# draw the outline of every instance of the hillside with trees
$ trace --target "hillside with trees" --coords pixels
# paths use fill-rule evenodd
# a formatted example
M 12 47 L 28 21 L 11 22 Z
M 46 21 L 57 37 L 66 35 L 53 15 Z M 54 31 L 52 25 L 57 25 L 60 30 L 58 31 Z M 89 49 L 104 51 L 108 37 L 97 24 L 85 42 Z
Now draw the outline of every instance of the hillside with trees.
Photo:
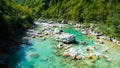
M 52 19 L 51 18 L 59 20 L 64 20 L 62 19 L 77 21 L 79 23 L 89 23 L 87 24 L 93 23 L 97 25 L 95 26 L 97 26 L 99 30 L 96 30 L 96 32 L 103 33 L 101 34 L 107 35 L 111 37 L 113 37 L 117 39 L 120 39 L 120 10 L 119 5 L 120 7 L 120 1 L 118 0 L 73 0 L 75 1 L 71 0 L 17 0 L 14 2 L 18 2 L 16 3 L 23 5 L 21 6 L 26 6 L 30 8 L 31 10 L 32 8 L 32 12 L 34 16 L 35 17 L 39 18 L 40 17 L 44 18 L 48 18 Z M 88 26 L 89 28 L 89 25 Z

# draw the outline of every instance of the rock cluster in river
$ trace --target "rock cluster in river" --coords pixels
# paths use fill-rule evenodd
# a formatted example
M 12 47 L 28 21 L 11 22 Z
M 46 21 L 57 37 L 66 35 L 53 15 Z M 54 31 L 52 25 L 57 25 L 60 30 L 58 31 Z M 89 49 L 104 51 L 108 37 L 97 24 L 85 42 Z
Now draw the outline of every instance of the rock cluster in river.
M 62 29 L 60 29 L 64 26 L 61 24 L 57 23 L 57 24 L 51 21 L 52 22 L 46 23 L 45 22 L 40 24 L 42 28 L 42 31 L 39 35 L 38 32 L 31 30 L 28 32 L 32 35 L 33 34 L 36 36 L 42 37 L 40 38 L 44 41 L 47 37 L 54 36 L 52 37 L 57 37 L 58 42 L 61 42 L 55 47 L 57 47 L 58 51 L 57 49 L 55 52 L 58 56 L 59 54 L 58 55 L 59 49 L 58 48 L 63 49 L 63 53 L 62 51 L 61 55 L 66 56 L 68 56 L 72 58 L 73 59 L 84 59 L 82 58 L 93 59 L 91 61 L 95 60 L 100 56 L 95 53 L 90 54 L 92 53 L 89 54 L 82 54 L 82 51 L 79 51 L 79 52 L 73 48 L 72 49 L 72 45 L 71 47 L 72 43 L 75 43 L 76 41 L 75 35 L 67 33 L 62 32 Z M 85 53 L 89 53 L 90 51 L 94 52 L 95 50 L 96 52 L 95 47 L 86 47 L 84 50 Z M 86 35 L 90 32 L 89 31 L 88 29 L 84 29 L 83 31 L 82 29 L 82 34 Z M 86 44 L 87 41 L 82 41 L 81 40 L 80 45 L 82 45 Z M 30 56 L 37 58 L 35 57 L 38 57 L 38 55 L 36 54 L 34 54 Z M 76 24 L 76 28 L 80 28 L 81 26 L 82 25 Z M 107 52 L 107 50 L 103 50 L 103 52 Z M 36 34 L 37 32 L 37 36 Z

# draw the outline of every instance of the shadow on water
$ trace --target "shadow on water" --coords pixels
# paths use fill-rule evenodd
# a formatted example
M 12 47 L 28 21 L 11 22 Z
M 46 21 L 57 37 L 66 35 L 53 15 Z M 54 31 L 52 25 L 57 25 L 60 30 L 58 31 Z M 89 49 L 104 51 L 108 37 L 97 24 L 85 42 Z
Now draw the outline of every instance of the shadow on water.
M 1 37 L 0 42 L 0 68 L 4 68 L 8 67 L 11 68 L 8 66 L 12 63 L 14 64 L 12 65 L 16 65 L 17 63 L 18 61 L 19 63 L 19 59 L 16 55 L 16 53 L 21 47 L 22 38 L 25 36 L 27 30 L 19 29 L 21 28 L 17 29 L 19 28 L 15 29 L 12 33 L 10 29 L 6 27 L 2 28 L 4 26 L 0 27 L 2 31 L 0 31 L 0 39 Z M 13 60 L 14 62 L 10 62 L 13 61 L 11 59 L 15 59 Z M 12 68 L 14 68 L 13 66 Z M 24 56 L 24 53 L 23 54 Z
M 7 67 L 5 68 L 16 68 L 17 65 L 18 67 L 18 63 L 22 60 L 27 61 L 25 57 L 26 57 L 25 50 L 27 51 L 32 50 L 30 51 L 35 51 L 35 49 L 29 47 L 33 46 L 33 44 L 31 42 L 30 45 L 25 44 L 21 44 L 19 49 L 17 50 L 16 51 L 16 52 L 11 55 L 9 59 L 9 63 Z

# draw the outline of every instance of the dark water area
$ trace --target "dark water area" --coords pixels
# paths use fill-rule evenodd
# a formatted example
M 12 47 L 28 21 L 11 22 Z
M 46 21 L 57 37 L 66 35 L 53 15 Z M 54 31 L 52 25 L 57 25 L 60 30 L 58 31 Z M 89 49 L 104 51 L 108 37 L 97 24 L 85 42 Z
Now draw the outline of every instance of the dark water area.
M 0 39 L 1 37 L 0 42 L 0 68 L 6 68 L 6 66 L 8 66 L 10 62 L 9 58 L 10 60 L 12 55 L 13 56 L 16 52 L 17 51 L 20 49 L 21 45 L 21 44 L 23 40 L 22 40 L 25 35 L 26 35 L 26 31 L 28 30 L 21 30 L 17 29 L 16 28 L 15 33 L 10 33 L 12 32 L 8 29 L 10 28 L 6 29 L 6 31 L 2 30 L 1 32 L 0 30 Z

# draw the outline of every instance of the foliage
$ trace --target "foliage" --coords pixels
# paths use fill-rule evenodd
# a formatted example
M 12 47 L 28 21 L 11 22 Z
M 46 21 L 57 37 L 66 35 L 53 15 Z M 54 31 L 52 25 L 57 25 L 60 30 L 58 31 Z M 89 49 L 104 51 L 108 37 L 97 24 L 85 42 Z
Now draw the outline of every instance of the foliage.
M 13 2 L 10 0 L 0 0 L 0 30 L 1 28 L 0 34 L 1 32 L 0 36 L 2 40 L 3 41 L 6 41 L 7 44 L 7 41 L 6 40 L 12 39 L 9 41 L 15 40 L 13 39 L 17 37 L 17 34 L 20 34 L 25 30 L 29 28 L 31 22 L 32 24 L 33 20 L 32 17 L 32 13 L 31 9 L 28 8 L 24 6 L 22 6 Z M 0 39 L 0 42 L 1 43 L 4 43 L 2 42 L 1 41 Z M 14 35 L 14 38 L 11 38 L 13 37 Z
M 98 31 L 105 34 L 106 35 L 112 36 L 115 37 L 119 37 L 120 40 L 120 34 L 119 36 L 120 30 L 119 32 L 120 26 L 119 28 L 120 24 L 120 10 L 119 5 L 120 7 L 120 1 L 118 0 L 16 0 L 16 3 L 18 3 L 25 6 L 30 7 L 28 8 L 32 9 L 32 12 L 34 16 L 35 17 L 39 18 L 40 17 L 48 18 L 63 19 L 72 20 L 82 22 L 86 24 L 87 23 L 94 23 L 98 25 L 99 29 Z

